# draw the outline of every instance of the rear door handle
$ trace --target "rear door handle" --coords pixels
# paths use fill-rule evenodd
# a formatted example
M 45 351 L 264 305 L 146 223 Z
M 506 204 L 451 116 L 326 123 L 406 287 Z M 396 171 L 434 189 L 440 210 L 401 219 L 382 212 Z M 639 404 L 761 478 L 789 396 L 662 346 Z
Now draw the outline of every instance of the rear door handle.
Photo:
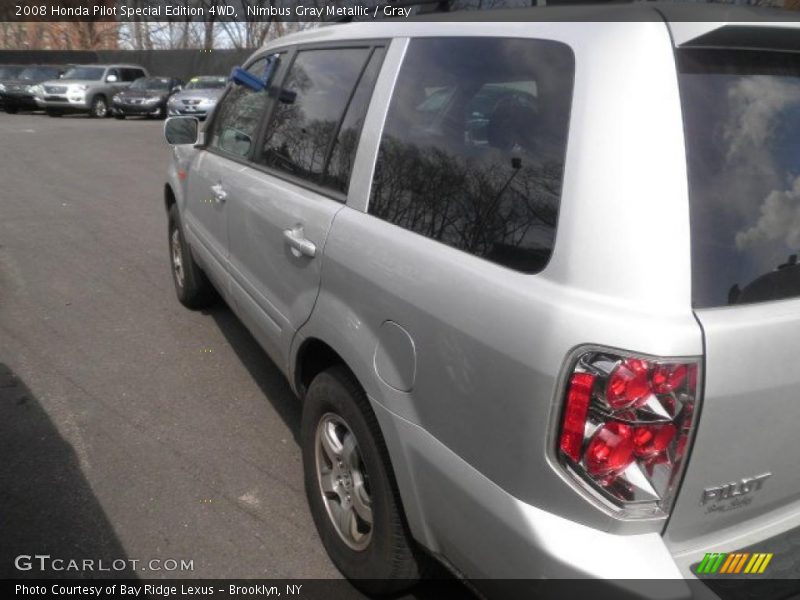
M 211 186 L 211 190 L 213 194 L 216 203 L 221 204 L 225 202 L 227 198 L 227 193 L 224 189 L 221 183 L 216 184 Z
M 306 238 L 304 236 L 302 227 L 284 230 L 283 235 L 285 240 L 292 249 L 295 256 L 306 256 L 312 258 L 316 256 L 316 247 L 314 243 Z

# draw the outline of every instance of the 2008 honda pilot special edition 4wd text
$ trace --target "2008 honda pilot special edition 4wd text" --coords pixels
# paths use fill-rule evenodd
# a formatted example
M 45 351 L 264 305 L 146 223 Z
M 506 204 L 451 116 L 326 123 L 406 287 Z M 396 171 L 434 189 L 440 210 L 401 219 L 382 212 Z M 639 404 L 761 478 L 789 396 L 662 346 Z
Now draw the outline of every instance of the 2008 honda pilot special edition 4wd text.
M 800 264 L 800 26 L 795 23 L 676 22 L 662 17 L 622 22 L 567 22 L 563 7 L 550 22 L 521 22 L 526 11 L 511 11 L 508 22 L 371 22 L 324 27 L 270 42 L 235 72 L 203 133 L 189 116 L 170 119 L 164 129 L 174 155 L 165 189 L 172 267 L 178 299 L 192 309 L 207 304 L 217 290 L 286 375 L 303 403 L 301 442 L 308 501 L 322 542 L 339 570 L 368 593 L 392 592 L 412 584 L 432 555 L 484 590 L 517 579 L 600 577 L 636 595 L 636 578 L 671 579 L 660 597 L 692 598 L 698 565 L 708 553 L 774 553 L 765 575 L 775 577 L 797 564 L 797 546 L 785 542 L 800 526 L 800 464 L 797 441 L 800 400 Z M 644 5 L 609 10 L 657 13 Z

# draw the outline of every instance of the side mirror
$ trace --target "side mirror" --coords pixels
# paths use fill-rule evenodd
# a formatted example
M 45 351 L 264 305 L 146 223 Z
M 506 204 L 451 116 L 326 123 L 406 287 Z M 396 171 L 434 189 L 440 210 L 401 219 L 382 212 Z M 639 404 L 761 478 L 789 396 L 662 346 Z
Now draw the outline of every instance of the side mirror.
M 166 120 L 164 127 L 164 134 L 167 142 L 171 145 L 194 145 L 198 143 L 199 122 L 197 118 L 181 116 L 179 117 L 171 117 Z
M 108 75 L 105 82 L 114 83 L 118 81 L 118 77 L 116 75 L 112 74 L 110 75 Z

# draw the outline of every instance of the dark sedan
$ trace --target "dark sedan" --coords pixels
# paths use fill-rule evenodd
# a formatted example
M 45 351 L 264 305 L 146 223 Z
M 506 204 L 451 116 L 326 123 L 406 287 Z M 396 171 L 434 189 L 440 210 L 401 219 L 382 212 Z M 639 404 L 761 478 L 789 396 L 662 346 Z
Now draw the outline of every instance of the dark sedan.
M 178 78 L 162 77 L 144 77 L 136 80 L 125 90 L 113 96 L 111 110 L 115 118 L 122 119 L 128 116 L 165 117 L 167 113 L 167 102 L 170 96 L 181 89 L 182 82 Z
M 7 113 L 16 113 L 20 110 L 36 110 L 42 108 L 36 103 L 36 98 L 39 94 L 37 89 L 42 82 L 59 78 L 65 71 L 67 67 L 54 65 L 43 65 L 39 66 L 28 66 L 18 72 L 15 78 L 4 80 L 0 86 L 0 101 L 4 106 Z
M 2 106 L 4 100 L 3 96 L 5 89 L 6 82 L 17 79 L 18 75 L 26 68 L 24 66 L 16 65 L 0 65 L 0 106 Z

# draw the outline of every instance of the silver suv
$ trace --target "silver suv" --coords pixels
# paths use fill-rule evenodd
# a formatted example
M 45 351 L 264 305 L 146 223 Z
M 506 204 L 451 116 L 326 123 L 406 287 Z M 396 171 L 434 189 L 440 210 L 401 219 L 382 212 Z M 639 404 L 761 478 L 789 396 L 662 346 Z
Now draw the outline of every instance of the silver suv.
M 111 115 L 110 108 L 113 96 L 127 87 L 138 78 L 149 76 L 148 70 L 140 66 L 127 64 L 115 64 L 107 65 L 91 64 L 73 66 L 59 79 L 47 81 L 41 84 L 42 94 L 38 103 L 49 115 L 54 117 L 69 113 L 88 113 L 90 117 L 103 118 Z
M 338 568 L 367 592 L 394 592 L 416 580 L 431 555 L 491 593 L 515 579 L 598 577 L 635 598 L 648 592 L 631 578 L 663 579 L 659 597 L 692 598 L 696 574 L 734 568 L 777 578 L 798 565 L 797 545 L 785 542 L 800 529 L 800 465 L 795 437 L 800 416 L 800 371 L 790 363 L 800 346 L 800 25 L 677 22 L 645 5 L 607 9 L 606 22 L 566 22 L 571 10 L 530 9 L 554 22 L 521 22 L 528 12 L 509 14 L 516 22 L 401 22 L 339 25 L 279 39 L 260 50 L 234 76 L 202 135 L 194 118 L 174 117 L 164 127 L 174 148 L 165 195 L 175 289 L 182 304 L 198 309 L 220 293 L 286 375 L 303 403 L 301 442 L 308 501 L 323 544 Z

